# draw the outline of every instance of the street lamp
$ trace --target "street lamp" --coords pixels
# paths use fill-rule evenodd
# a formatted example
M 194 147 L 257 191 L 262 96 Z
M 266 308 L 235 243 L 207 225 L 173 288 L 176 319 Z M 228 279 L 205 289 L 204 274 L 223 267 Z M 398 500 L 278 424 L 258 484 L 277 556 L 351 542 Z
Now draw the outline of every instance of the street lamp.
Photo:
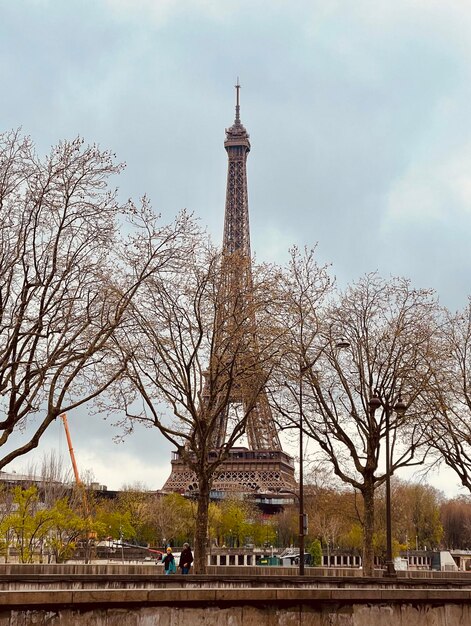
M 390 408 L 388 404 L 385 408 L 386 449 L 386 576 L 393 577 L 397 575 L 392 554 L 392 532 L 391 509 L 390 469 L 391 465 L 390 446 L 390 438 L 389 440 L 390 428 L 389 418 L 390 416 Z M 382 404 L 376 389 L 374 394 L 370 399 L 368 404 L 371 418 L 373 419 L 376 411 Z M 398 399 L 393 409 L 400 418 L 405 414 L 406 406 L 399 395 Z
M 300 362 L 299 391 L 299 491 L 298 495 L 299 505 L 299 575 L 305 575 L 305 569 L 304 556 L 305 550 L 305 534 L 307 534 L 307 516 L 304 512 L 304 493 L 303 470 L 303 377 L 305 369 Z

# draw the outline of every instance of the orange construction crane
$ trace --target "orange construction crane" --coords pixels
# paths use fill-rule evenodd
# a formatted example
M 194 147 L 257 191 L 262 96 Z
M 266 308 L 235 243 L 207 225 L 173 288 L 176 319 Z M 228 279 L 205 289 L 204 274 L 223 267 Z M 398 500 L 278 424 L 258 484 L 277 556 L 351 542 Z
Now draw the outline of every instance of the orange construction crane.
M 82 493 L 83 502 L 86 515 L 89 515 L 89 508 L 86 493 L 85 487 L 83 483 L 80 478 L 73 449 L 67 418 L 65 412 L 59 416 L 62 419 L 65 431 L 71 460 L 76 483 Z
M 87 524 L 91 524 L 90 513 L 90 509 L 85 485 L 81 481 L 76 462 L 71 439 L 67 418 L 65 412 L 59 416 L 61 417 L 65 431 L 71 460 L 76 483 L 78 488 L 81 493 L 85 517 L 88 521 Z M 89 551 L 90 541 L 96 539 L 96 533 L 90 530 L 83 535 L 87 546 L 86 550 Z M 89 555 L 88 555 L 85 562 L 89 562 Z
M 72 464 L 74 474 L 77 485 L 82 485 L 82 482 L 80 478 L 77 466 L 73 449 L 72 442 L 68 426 L 67 418 L 65 412 L 59 416 L 62 419 L 68 444 L 69 452 Z

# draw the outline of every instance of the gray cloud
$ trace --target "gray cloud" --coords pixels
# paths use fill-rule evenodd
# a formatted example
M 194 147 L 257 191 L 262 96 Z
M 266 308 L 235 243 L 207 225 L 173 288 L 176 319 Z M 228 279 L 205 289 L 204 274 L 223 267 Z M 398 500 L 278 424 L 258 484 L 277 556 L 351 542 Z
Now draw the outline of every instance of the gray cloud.
M 219 241 L 222 232 L 225 186 L 224 128 L 231 124 L 234 113 L 233 83 L 238 75 L 242 84 L 242 119 L 251 135 L 252 149 L 248 162 L 252 244 L 259 260 L 283 260 L 290 245 L 318 245 L 320 260 L 330 262 L 342 285 L 369 271 L 410 276 L 416 285 L 436 288 L 444 304 L 454 308 L 463 306 L 468 295 L 471 260 L 467 251 L 471 225 L 469 170 L 471 163 L 471 139 L 468 112 L 471 59 L 471 9 L 463 2 L 362 0 L 351 2 L 329 0 L 284 2 L 195 0 L 155 2 L 150 0 L 48 1 L 25 0 L 0 7 L 0 66 L 3 93 L 0 109 L 3 130 L 23 126 L 44 153 L 60 139 L 80 135 L 111 149 L 129 165 L 118 181 L 123 198 L 147 193 L 167 220 L 184 206 L 195 213 Z M 111 428 L 90 421 L 75 434 L 77 451 L 102 448 L 101 457 L 127 470 L 115 472 L 115 487 L 131 473 L 132 458 L 149 463 L 154 477 L 169 460 L 169 452 L 157 434 L 138 433 L 119 448 L 109 443 Z M 117 450 L 126 450 L 127 460 L 117 456 Z M 161 486 L 150 477 L 148 486 Z M 97 436 L 86 436 L 92 427 Z

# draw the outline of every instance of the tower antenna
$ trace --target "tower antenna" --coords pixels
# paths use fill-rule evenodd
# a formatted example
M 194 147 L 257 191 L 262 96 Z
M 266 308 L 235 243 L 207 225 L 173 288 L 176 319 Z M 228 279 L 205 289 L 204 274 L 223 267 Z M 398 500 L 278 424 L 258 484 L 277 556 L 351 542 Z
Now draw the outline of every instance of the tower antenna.
M 236 90 L 236 115 L 235 119 L 236 123 L 240 123 L 240 90 L 241 86 L 239 81 L 239 77 L 237 77 L 237 81 L 235 86 Z

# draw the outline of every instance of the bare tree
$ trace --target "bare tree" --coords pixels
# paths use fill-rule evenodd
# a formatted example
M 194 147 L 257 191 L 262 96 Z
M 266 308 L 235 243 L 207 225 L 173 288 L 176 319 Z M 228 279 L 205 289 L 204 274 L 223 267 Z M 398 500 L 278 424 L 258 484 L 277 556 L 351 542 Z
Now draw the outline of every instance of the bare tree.
M 241 279 L 245 274 L 241 265 L 247 261 L 235 254 L 221 261 L 220 255 L 204 242 L 195 240 L 193 252 L 177 271 L 157 280 L 153 278 L 147 281 L 148 291 L 134 308 L 135 326 L 132 332 L 120 338 L 120 345 L 127 363 L 127 373 L 132 386 L 144 400 L 145 410 L 137 411 L 132 396 L 123 387 L 117 405 L 125 406 L 130 429 L 136 420 L 158 428 L 166 439 L 174 445 L 185 465 L 193 471 L 197 485 L 198 505 L 195 539 L 195 572 L 205 572 L 209 498 L 213 477 L 233 446 L 246 431 L 248 419 L 272 369 L 277 350 L 275 338 L 279 330 L 266 314 L 271 305 L 273 272 L 256 272 L 254 280 Z M 227 419 L 227 408 L 236 397 L 243 397 L 235 419 Z M 220 436 L 223 431 L 226 435 L 223 441 Z
M 454 471 L 465 488 L 471 491 L 471 296 L 464 310 L 454 315 L 447 313 L 447 318 L 442 330 L 443 352 L 448 356 L 441 367 L 436 369 L 434 395 L 430 398 L 428 428 L 430 444 L 436 451 L 439 463 L 443 462 Z
M 441 521 L 444 529 L 444 546 L 448 549 L 464 549 L 469 550 L 471 546 L 471 501 L 469 496 L 460 497 L 444 502 L 441 507 L 440 514 Z
M 117 328 L 126 322 L 126 312 L 146 277 L 170 267 L 174 258 L 183 253 L 185 235 L 192 227 L 187 217 L 183 214 L 171 226 L 161 226 L 149 207 L 146 199 L 137 207 L 131 201 L 120 205 L 116 190 L 109 187 L 109 179 L 120 172 L 123 166 L 114 162 L 114 155 L 95 146 L 86 146 L 81 139 L 59 143 L 44 160 L 38 157 L 30 140 L 16 131 L 0 135 L 0 425 L 0 468 L 36 447 L 46 428 L 64 411 L 70 411 L 96 398 L 121 376 L 124 368 L 111 340 Z M 22 440 L 11 438 L 20 428 L 22 432 Z
M 40 498 L 46 507 L 52 506 L 59 500 L 66 497 L 70 498 L 72 494 L 72 471 L 65 468 L 62 457 L 53 450 L 49 453 L 43 454 L 40 463 L 34 462 L 29 462 L 24 473 L 26 477 L 30 477 L 30 481 L 25 481 L 25 486 L 27 487 L 35 485 L 39 489 Z
M 436 343 L 439 309 L 432 291 L 412 289 L 408 280 L 396 278 L 386 281 L 374 274 L 368 275 L 346 290 L 336 303 L 327 308 L 318 298 L 313 277 L 314 268 L 302 258 L 294 257 L 287 281 L 288 326 L 293 329 L 291 336 L 293 358 L 283 370 L 290 377 L 284 413 L 291 428 L 299 428 L 299 411 L 304 415 L 304 432 L 316 444 L 322 459 L 331 464 L 336 475 L 359 492 L 363 497 L 364 571 L 369 576 L 373 569 L 374 491 L 385 482 L 384 451 L 388 423 L 390 440 L 390 475 L 401 468 L 422 463 L 425 458 L 418 453 L 423 433 L 421 423 L 426 405 L 422 396 L 431 386 L 438 348 Z M 406 406 L 405 414 L 393 411 L 402 393 Z M 369 402 L 374 395 L 377 399 L 376 412 Z

